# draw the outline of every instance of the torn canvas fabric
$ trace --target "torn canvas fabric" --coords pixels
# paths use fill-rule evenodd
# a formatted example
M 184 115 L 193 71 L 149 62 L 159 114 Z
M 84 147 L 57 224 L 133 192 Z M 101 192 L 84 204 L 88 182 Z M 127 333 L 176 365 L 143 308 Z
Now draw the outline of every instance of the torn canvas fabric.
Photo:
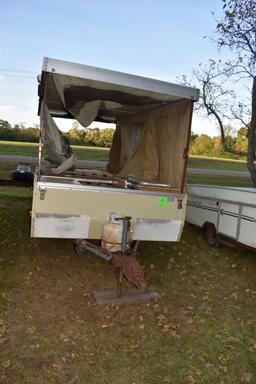
M 49 113 L 47 105 L 44 102 L 41 111 L 40 117 L 40 121 L 43 137 L 43 145 L 45 150 L 47 154 L 47 158 L 50 162 L 56 166 L 61 166 L 62 171 L 74 168 L 76 160 L 76 156 L 74 155 L 72 150 L 67 140 L 54 121 L 50 113 Z

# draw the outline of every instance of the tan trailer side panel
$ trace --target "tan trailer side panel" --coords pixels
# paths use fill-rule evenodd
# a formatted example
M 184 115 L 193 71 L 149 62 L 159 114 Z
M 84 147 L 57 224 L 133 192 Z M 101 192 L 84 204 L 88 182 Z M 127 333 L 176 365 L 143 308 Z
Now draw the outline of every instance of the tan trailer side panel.
M 133 239 L 144 240 L 160 240 L 175 241 L 179 240 L 183 228 L 185 217 L 186 195 L 165 194 L 139 193 L 133 190 L 109 190 L 100 188 L 88 190 L 71 186 L 52 186 L 46 183 L 43 186 L 35 181 L 34 190 L 32 216 L 31 237 L 87 238 L 101 239 L 103 224 L 108 221 L 110 212 L 113 212 L 132 217 L 132 226 L 131 235 Z M 182 208 L 179 207 L 178 199 L 183 198 Z

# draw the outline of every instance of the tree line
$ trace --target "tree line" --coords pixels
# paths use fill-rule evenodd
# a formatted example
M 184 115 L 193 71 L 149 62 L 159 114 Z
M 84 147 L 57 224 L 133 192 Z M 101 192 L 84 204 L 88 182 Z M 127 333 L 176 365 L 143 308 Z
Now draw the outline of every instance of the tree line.
M 211 137 L 205 134 L 198 135 L 198 134 L 192 132 L 190 144 L 190 154 L 195 155 L 200 155 L 212 157 L 237 158 L 243 156 L 248 149 L 248 127 L 243 127 L 236 131 L 230 126 L 225 126 L 225 133 L 226 141 L 233 152 L 227 152 L 224 147 L 222 141 L 221 136 Z M 80 125 L 76 122 L 74 122 L 70 130 L 64 133 L 70 144 L 75 145 L 93 146 L 102 147 L 111 147 L 114 131 L 112 128 L 105 128 L 101 129 L 97 128 L 80 128 Z M 30 127 L 26 128 L 23 124 L 15 124 L 13 127 L 8 121 L 0 119 L 0 140 L 5 141 L 38 142 L 40 130 L 38 126 Z
M 226 150 L 223 144 L 221 136 L 211 137 L 205 134 L 197 135 L 199 134 L 192 133 L 190 143 L 190 147 L 189 154 L 193 155 L 213 157 L 230 158 L 244 158 L 246 153 L 248 149 L 248 129 L 244 127 L 240 128 L 237 132 L 232 131 L 232 127 L 228 126 L 224 129 L 229 131 L 229 133 L 225 135 L 225 139 L 231 151 L 226 151 Z
M 71 128 L 68 132 L 63 133 L 70 143 L 76 145 L 94 146 L 103 147 L 110 147 L 111 145 L 114 132 L 114 129 L 110 128 L 105 128 L 101 129 L 97 128 L 79 128 L 79 124 L 76 122 L 74 122 Z M 26 127 L 22 124 L 15 124 L 13 127 L 8 121 L 0 119 L 0 140 L 5 141 L 35 142 L 36 144 L 39 140 L 40 130 L 38 125 L 34 125 L 33 127 Z

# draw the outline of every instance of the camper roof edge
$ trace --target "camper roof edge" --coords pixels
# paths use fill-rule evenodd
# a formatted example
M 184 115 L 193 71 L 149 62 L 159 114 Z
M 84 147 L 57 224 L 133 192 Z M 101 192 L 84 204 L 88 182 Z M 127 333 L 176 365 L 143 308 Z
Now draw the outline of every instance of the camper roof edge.
M 180 85 L 163 81 L 140 76 L 124 73 L 116 71 L 85 65 L 52 58 L 44 57 L 42 71 L 52 73 L 60 74 L 88 79 L 96 81 L 120 85 L 144 90 L 187 99 L 197 101 L 199 97 L 199 89 Z

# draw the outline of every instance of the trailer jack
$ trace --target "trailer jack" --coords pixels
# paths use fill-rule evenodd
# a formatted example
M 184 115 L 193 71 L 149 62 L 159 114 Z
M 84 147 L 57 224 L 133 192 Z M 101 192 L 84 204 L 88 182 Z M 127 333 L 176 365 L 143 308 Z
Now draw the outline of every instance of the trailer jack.
M 123 276 L 137 288 L 146 292 L 147 288 L 147 284 L 145 278 L 146 273 L 146 269 L 144 266 L 140 265 L 136 258 L 136 253 L 138 246 L 138 241 L 135 242 L 135 246 L 127 249 L 127 245 L 129 232 L 130 222 L 130 217 L 119 218 L 119 220 L 123 220 L 123 225 L 121 247 L 121 251 L 117 252 L 111 252 L 107 250 L 97 246 L 86 240 L 76 240 L 76 249 L 79 249 L 81 251 L 86 252 L 86 251 L 111 263 L 115 269 L 117 282 L 117 295 L 119 298 L 122 294 L 122 286 Z

